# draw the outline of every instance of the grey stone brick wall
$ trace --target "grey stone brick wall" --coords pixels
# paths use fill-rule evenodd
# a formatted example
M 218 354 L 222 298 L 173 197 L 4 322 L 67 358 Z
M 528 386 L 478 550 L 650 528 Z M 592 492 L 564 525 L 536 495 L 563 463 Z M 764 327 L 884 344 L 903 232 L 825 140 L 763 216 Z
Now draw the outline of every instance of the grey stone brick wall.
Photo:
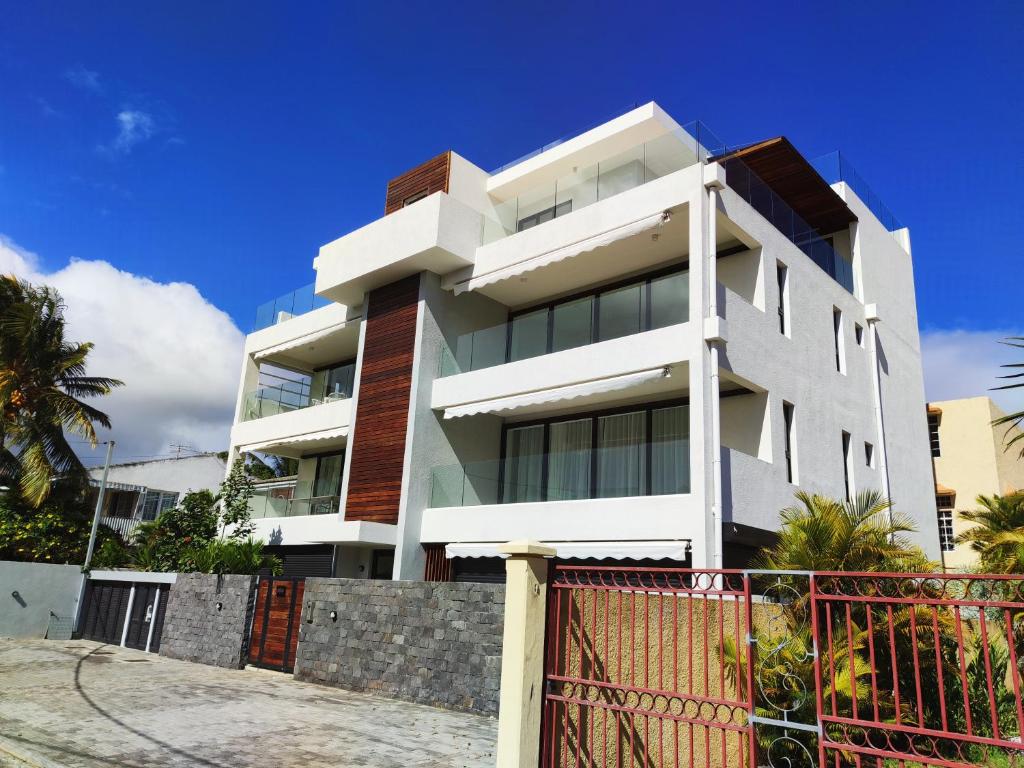
M 294 675 L 297 679 L 463 711 L 495 715 L 498 709 L 505 592 L 505 585 L 311 578 L 306 581 Z M 331 611 L 337 612 L 337 620 L 330 619 Z
M 239 670 L 244 664 L 248 649 L 249 631 L 255 599 L 256 576 L 196 574 L 179 574 L 176 582 L 171 586 L 161 640 L 160 654 L 172 658 Z

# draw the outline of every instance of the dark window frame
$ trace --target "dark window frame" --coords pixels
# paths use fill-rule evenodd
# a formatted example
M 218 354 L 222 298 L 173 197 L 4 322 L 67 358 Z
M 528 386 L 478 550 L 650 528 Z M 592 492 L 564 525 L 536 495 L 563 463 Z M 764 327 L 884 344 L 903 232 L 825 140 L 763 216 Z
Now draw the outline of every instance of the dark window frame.
M 941 456 L 941 445 L 939 432 L 940 422 L 940 418 L 939 414 L 928 414 L 927 418 L 928 422 L 929 440 L 931 455 L 934 459 Z
M 852 434 L 842 429 L 841 436 L 842 456 L 845 500 L 850 503 L 853 499 L 854 491 L 852 484 L 852 477 L 851 472 L 852 466 Z
M 645 413 L 645 441 L 643 445 L 645 468 L 645 486 L 643 496 L 651 496 L 653 485 L 652 472 L 653 444 L 651 439 L 653 419 L 653 411 L 680 406 L 690 407 L 690 399 L 686 397 L 664 400 L 547 417 L 528 421 L 503 423 L 500 438 L 498 483 L 498 504 L 505 504 L 505 464 L 507 456 L 507 432 L 512 429 L 543 426 L 541 485 L 542 497 L 537 503 L 547 502 L 550 447 L 550 424 L 589 419 L 591 423 L 589 500 L 597 499 L 597 450 L 598 420 L 602 417 L 641 412 Z
M 789 289 L 789 282 L 788 267 L 781 262 L 776 262 L 777 273 L 778 299 L 778 305 L 777 310 L 779 318 L 779 328 L 781 334 L 788 337 L 788 319 L 786 307 Z
M 793 449 L 795 441 L 795 408 L 793 404 L 783 400 L 784 442 L 784 455 L 786 464 L 787 476 L 787 481 L 791 484 L 795 484 L 795 465 L 793 453 Z

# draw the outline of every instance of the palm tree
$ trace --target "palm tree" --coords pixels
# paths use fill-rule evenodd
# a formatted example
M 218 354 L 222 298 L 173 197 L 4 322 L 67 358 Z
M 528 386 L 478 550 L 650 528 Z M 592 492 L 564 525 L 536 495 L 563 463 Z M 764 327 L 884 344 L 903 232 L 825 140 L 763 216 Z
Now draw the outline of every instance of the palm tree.
M 826 496 L 814 495 L 801 491 L 796 494 L 799 505 L 786 508 L 780 512 L 782 525 L 775 546 L 762 551 L 755 567 L 773 570 L 860 571 L 865 572 L 919 572 L 935 570 L 936 565 L 928 559 L 924 552 L 904 536 L 916 530 L 910 519 L 903 515 L 890 513 L 891 503 L 877 490 L 861 491 L 853 500 L 843 502 Z
M 979 509 L 960 512 L 961 518 L 976 525 L 957 536 L 956 543 L 968 543 L 974 552 L 978 553 L 980 570 L 992 573 L 1024 573 L 1024 491 L 1005 496 L 994 495 L 990 497 L 979 495 L 976 500 Z
M 110 428 L 107 415 L 79 399 L 107 394 L 123 383 L 115 379 L 85 375 L 87 358 L 94 344 L 65 341 L 64 301 L 55 290 L 46 286 L 35 287 L 12 276 L 0 276 L 0 476 L 6 482 L 18 483 L 22 497 L 36 507 L 48 496 L 52 481 L 59 475 L 84 480 L 85 469 L 66 439 L 64 431 L 82 436 L 94 446 L 97 442 L 94 423 Z
M 1005 448 L 1007 449 L 1019 442 L 1024 443 L 1024 431 L 1010 437 L 1011 430 L 1015 427 L 1024 430 L 1024 409 L 996 419 L 992 422 L 993 426 L 1007 426 Z M 1002 341 L 1005 345 L 1024 349 L 1024 337 L 1011 337 Z M 1024 387 L 1024 380 L 1023 380 L 993 388 L 999 390 Z M 1024 370 L 998 377 L 1004 379 L 1024 379 Z M 1001 366 L 1005 368 L 1024 369 L 1024 363 L 1014 363 Z M 1020 457 L 1024 459 L 1024 444 L 1021 445 Z

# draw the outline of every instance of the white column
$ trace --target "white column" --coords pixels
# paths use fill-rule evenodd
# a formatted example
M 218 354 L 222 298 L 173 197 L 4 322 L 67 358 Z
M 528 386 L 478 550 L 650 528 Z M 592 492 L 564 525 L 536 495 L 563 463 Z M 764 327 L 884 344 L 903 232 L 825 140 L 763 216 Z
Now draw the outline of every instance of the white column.
M 136 588 L 135 584 L 133 581 L 130 591 L 125 619 L 124 622 L 120 644 L 121 647 L 125 647 L 126 643 L 126 638 L 131 619 Z
M 546 610 L 546 595 L 548 564 L 546 559 L 556 554 L 555 549 L 532 541 L 508 542 L 497 549 L 508 557 L 506 562 L 507 582 L 506 586 L 497 750 L 497 768 L 536 768 L 539 758 L 544 676 L 543 664 Z
M 156 618 L 159 609 L 160 593 L 159 587 L 157 587 L 155 591 L 155 597 L 152 606 L 152 612 L 150 618 L 145 650 L 147 652 L 149 652 L 153 635 Z

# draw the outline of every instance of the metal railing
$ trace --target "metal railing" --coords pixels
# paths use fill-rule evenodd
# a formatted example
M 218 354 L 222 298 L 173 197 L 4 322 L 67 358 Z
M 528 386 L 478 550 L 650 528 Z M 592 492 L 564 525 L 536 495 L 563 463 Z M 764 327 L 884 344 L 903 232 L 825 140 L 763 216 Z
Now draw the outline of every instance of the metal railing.
M 109 516 L 101 516 L 100 523 L 117 532 L 125 541 L 129 541 L 137 528 L 141 524 L 142 520 L 134 518 L 128 518 Z
M 277 379 L 279 383 L 273 384 L 264 384 L 245 395 L 241 421 L 247 421 L 350 398 L 352 394 L 352 382 L 354 378 L 355 364 L 350 364 L 338 370 L 347 370 L 348 375 L 342 377 L 342 386 L 335 391 L 326 392 L 322 386 L 316 397 L 312 396 L 310 382 L 306 380 L 289 379 L 271 374 L 261 373 L 263 379 Z

